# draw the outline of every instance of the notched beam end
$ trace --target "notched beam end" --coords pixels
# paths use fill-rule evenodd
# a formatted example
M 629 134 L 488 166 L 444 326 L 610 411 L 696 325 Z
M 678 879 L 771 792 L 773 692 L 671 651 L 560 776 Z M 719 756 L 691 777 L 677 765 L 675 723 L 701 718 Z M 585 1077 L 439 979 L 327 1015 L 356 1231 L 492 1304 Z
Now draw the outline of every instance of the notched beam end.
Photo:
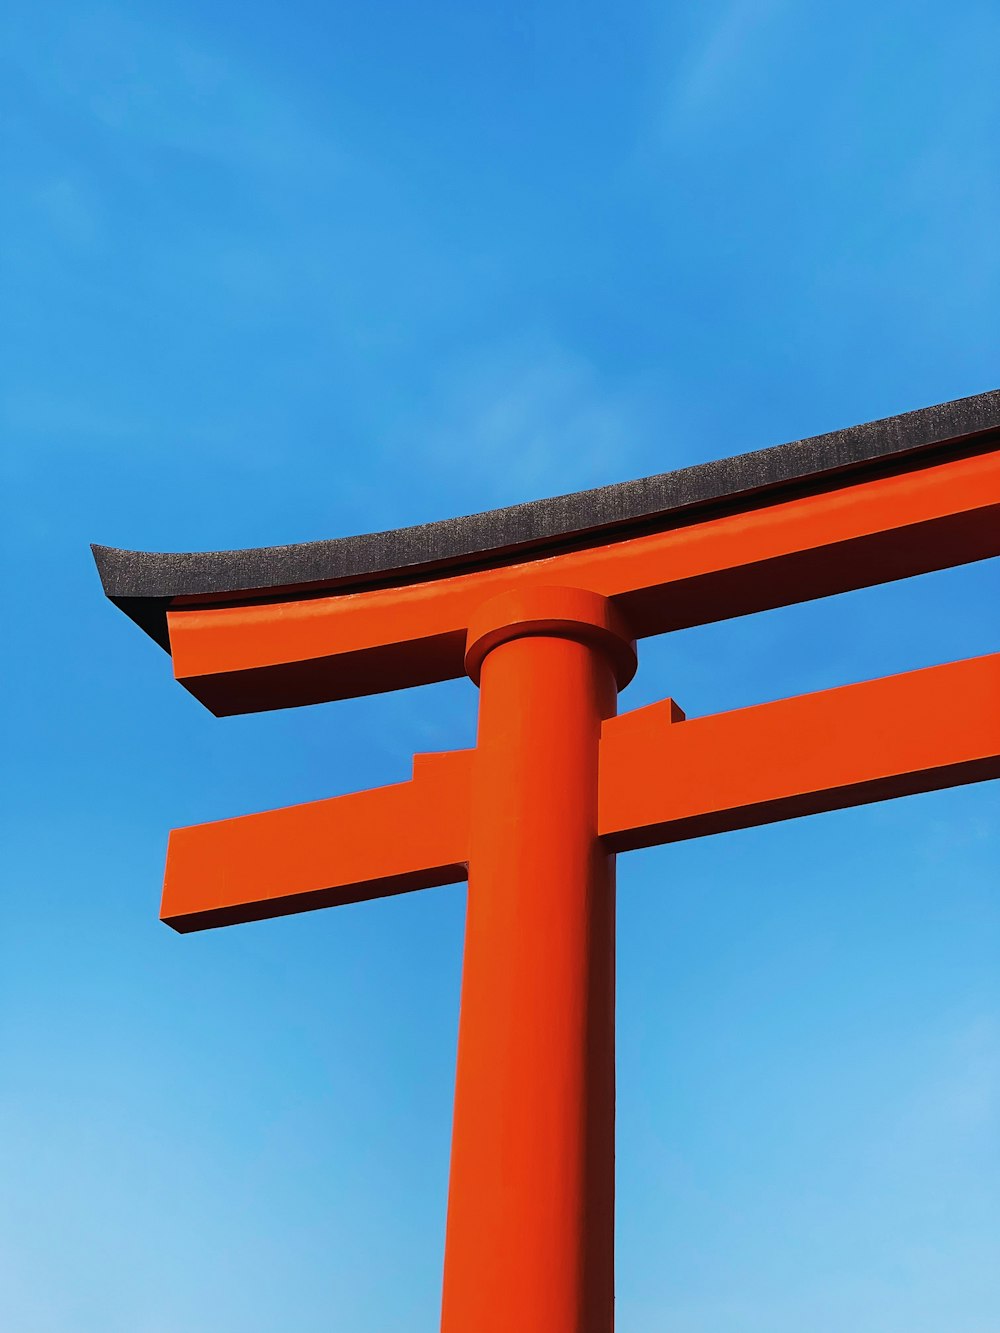
M 258 814 L 174 830 L 169 839 L 160 919 L 181 933 L 350 903 L 458 881 L 467 877 L 468 801 L 471 750 L 416 756 L 413 778 L 408 782 Z
M 672 725 L 686 720 L 686 713 L 673 698 L 667 698 L 607 719 L 602 725 L 601 739 L 602 745 L 606 742 L 613 747 L 648 743 Z

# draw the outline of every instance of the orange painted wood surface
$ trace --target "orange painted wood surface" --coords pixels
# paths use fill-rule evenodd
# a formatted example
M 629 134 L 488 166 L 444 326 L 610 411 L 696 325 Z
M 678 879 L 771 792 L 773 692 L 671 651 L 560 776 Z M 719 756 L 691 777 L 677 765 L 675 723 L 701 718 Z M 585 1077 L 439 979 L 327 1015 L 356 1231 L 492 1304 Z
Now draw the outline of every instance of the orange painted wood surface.
M 670 700 L 617 717 L 605 724 L 601 747 L 600 830 L 608 847 L 622 851 L 1000 776 L 1000 653 L 723 713 L 684 721 Z
M 468 852 L 470 750 L 415 756 L 413 778 L 408 782 L 251 815 L 173 830 L 169 839 L 160 917 L 175 929 L 184 932 L 266 918 L 465 880 Z
M 480 716 L 471 813 L 470 862 L 441 1323 L 442 1333 L 607 1333 L 613 1328 L 614 1249 L 614 857 L 597 842 L 597 812 L 600 727 L 617 705 L 612 655 L 594 642 L 547 634 L 538 628 L 489 649 L 482 665 Z
M 1000 776 L 1000 653 L 688 721 L 671 699 L 616 717 L 605 724 L 600 745 L 600 833 L 610 850 L 622 851 Z M 475 750 L 416 756 L 411 782 L 173 831 L 169 838 L 162 918 L 182 932 L 331 906 L 465 879 L 469 857 L 469 800 L 477 757 Z
M 624 534 L 622 540 L 493 568 L 390 587 L 218 607 L 186 607 L 167 612 L 176 678 L 217 714 L 240 713 L 384 691 L 462 675 L 466 627 L 485 600 L 513 588 L 560 583 L 608 596 L 628 621 L 634 637 L 642 637 L 901 578 L 1000 554 L 1000 453 L 964 455 L 898 473 L 844 481 L 828 489 L 755 506 L 750 499 L 736 512 L 676 522 L 664 531 Z

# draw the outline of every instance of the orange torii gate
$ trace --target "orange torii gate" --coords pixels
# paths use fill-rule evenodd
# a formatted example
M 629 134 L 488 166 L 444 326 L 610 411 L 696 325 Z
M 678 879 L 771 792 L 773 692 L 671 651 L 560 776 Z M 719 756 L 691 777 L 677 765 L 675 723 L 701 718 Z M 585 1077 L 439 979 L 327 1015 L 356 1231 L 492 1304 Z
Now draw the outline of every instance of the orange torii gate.
M 443 1333 L 604 1333 L 613 1328 L 614 1105 L 614 864 L 619 851 L 1000 776 L 1000 653 L 692 720 L 671 699 L 616 717 L 617 694 L 636 671 L 635 639 L 1000 555 L 1000 390 L 839 432 L 652 478 L 422 527 L 306 545 L 209 554 L 157 555 L 94 547 L 106 594 L 171 653 L 176 678 L 218 716 L 308 704 L 469 675 L 481 689 L 476 749 L 416 757 L 410 782 L 171 832 L 161 916 L 182 933 L 469 879 L 442 1314 Z

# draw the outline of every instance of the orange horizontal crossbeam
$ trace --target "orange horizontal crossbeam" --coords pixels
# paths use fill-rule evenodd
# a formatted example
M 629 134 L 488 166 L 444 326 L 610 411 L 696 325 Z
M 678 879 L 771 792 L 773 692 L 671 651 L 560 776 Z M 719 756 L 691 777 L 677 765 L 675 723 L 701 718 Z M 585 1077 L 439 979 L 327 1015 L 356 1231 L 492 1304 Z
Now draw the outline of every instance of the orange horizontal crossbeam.
M 623 851 L 1000 776 L 1000 653 L 687 721 L 671 699 L 612 718 L 603 725 L 600 748 L 598 829 L 609 850 Z M 170 834 L 161 917 L 180 932 L 278 916 L 465 880 L 468 868 L 469 800 L 474 750 L 416 756 L 412 781 L 277 810 L 175 830 Z
M 181 933 L 343 904 L 464 880 L 467 874 L 468 798 L 471 750 L 415 756 L 413 778 L 408 782 L 247 816 L 173 830 L 169 839 L 161 912 L 161 919 Z
M 620 540 L 457 575 L 322 596 L 309 595 L 219 607 L 180 606 L 167 613 L 175 676 L 216 714 L 228 714 L 304 704 L 410 686 L 462 675 L 466 630 L 476 609 L 496 594 L 532 585 L 577 587 L 607 596 L 625 617 L 637 638 L 871 585 L 1000 554 L 1000 454 L 994 449 L 933 462 L 907 463 L 904 471 L 824 483 L 825 489 L 778 500 L 741 498 L 737 510 L 685 521 L 682 515 L 664 530 L 626 533 Z
M 627 850 L 986 779 L 1000 777 L 1000 654 L 995 654 L 687 721 L 670 700 L 607 720 L 602 731 L 598 830 L 612 850 Z

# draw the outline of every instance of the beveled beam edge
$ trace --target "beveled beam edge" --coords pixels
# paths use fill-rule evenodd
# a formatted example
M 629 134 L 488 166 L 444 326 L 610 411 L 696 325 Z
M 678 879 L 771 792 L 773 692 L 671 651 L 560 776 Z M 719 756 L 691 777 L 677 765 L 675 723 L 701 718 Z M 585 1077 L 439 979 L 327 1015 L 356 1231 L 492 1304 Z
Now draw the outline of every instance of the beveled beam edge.
M 620 529 L 687 519 L 691 512 L 811 482 L 869 465 L 1000 431 L 1000 393 L 999 389 L 832 432 L 640 479 L 408 528 L 289 545 L 214 552 L 162 553 L 123 550 L 94 544 L 92 549 L 106 595 L 164 648 L 169 648 L 165 613 L 170 605 L 305 593 L 347 591 L 362 583 L 414 580 L 439 569 L 454 572 L 607 533 L 611 541 Z

